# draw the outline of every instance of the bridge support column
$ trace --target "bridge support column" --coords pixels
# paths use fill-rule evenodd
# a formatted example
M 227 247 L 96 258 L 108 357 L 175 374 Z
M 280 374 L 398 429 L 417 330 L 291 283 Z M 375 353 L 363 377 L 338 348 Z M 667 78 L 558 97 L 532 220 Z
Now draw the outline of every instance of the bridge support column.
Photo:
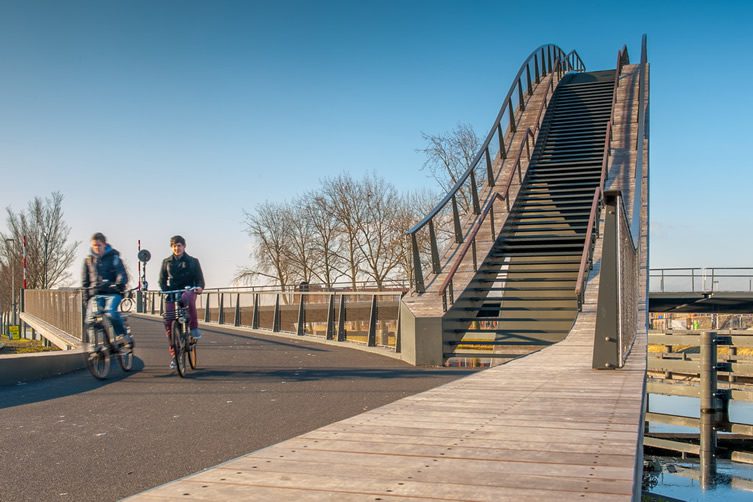
M 418 366 L 440 366 L 443 362 L 442 337 L 442 320 L 441 316 L 425 317 L 416 317 L 409 307 L 401 302 L 400 307 L 400 342 L 402 359 L 410 364 Z

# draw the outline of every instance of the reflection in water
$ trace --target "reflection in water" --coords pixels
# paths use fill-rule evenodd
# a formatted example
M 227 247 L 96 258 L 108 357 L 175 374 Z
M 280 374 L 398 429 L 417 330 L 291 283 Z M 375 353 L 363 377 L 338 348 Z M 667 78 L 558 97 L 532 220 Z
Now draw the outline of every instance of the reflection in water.
M 651 493 L 685 501 L 717 501 L 732 502 L 753 500 L 753 466 L 721 459 L 717 460 L 717 469 L 716 486 L 703 490 L 700 485 L 700 474 L 698 459 L 681 459 L 677 457 L 658 457 L 646 455 L 645 460 L 644 481 L 643 485 L 645 490 Z M 700 416 L 698 398 L 649 394 L 649 411 L 659 413 L 696 418 Z M 753 424 L 753 403 L 731 401 L 730 406 L 730 418 L 731 422 Z M 650 432 L 683 433 L 698 432 L 697 428 L 660 424 L 650 424 Z
M 700 486 L 700 473 L 698 463 L 690 460 L 680 460 L 676 458 L 660 457 L 646 457 L 646 461 L 650 463 L 652 467 L 649 472 L 644 478 L 644 489 L 648 489 L 650 493 L 669 497 L 690 502 L 695 501 L 723 501 L 727 502 L 748 501 L 753 500 L 753 466 L 731 462 L 726 460 L 719 460 L 717 465 L 718 473 L 715 486 L 703 491 Z

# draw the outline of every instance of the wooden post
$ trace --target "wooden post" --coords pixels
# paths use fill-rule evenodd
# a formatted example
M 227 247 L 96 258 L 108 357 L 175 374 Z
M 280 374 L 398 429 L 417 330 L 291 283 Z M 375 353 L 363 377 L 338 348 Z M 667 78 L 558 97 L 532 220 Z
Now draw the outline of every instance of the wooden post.
M 236 326 L 240 326 L 241 316 L 239 301 L 240 299 L 240 293 L 236 293 L 236 299 L 233 325 Z
M 716 391 L 717 386 L 716 353 L 716 332 L 703 331 L 700 336 L 701 370 L 700 411 L 700 444 L 701 484 L 702 490 L 715 486 L 716 464 L 716 458 L 715 454 L 717 439 L 716 424 L 717 420 Z

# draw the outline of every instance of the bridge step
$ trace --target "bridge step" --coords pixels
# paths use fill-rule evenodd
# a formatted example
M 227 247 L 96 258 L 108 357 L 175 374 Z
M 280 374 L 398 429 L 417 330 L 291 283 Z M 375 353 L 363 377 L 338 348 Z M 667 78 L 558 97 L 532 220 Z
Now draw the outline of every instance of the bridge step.
M 471 282 L 447 313 L 443 320 L 445 356 L 449 365 L 453 360 L 459 364 L 476 359 L 504 362 L 560 341 L 566 337 L 576 318 L 578 308 L 575 289 L 593 196 L 600 181 L 604 139 L 612 105 L 613 80 L 609 71 L 566 76 L 557 88 L 544 118 L 537 142 L 533 149 L 530 164 L 518 195 L 490 253 L 484 258 Z

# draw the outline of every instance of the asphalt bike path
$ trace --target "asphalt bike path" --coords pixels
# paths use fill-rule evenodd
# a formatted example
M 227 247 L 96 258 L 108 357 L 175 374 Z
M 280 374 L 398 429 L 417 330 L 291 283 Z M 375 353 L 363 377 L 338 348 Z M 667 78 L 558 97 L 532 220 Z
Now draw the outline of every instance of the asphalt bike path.
M 134 370 L 126 375 L 113 360 L 110 379 L 103 382 L 94 379 L 86 370 L 42 381 L 0 388 L 0 501 L 92 501 L 117 500 L 360 413 L 443 384 L 470 373 L 466 370 L 435 368 L 415 368 L 394 359 L 345 347 L 319 344 L 302 339 L 239 332 L 217 328 L 204 329 L 198 348 L 199 367 L 184 380 L 168 367 L 167 341 L 160 321 L 133 318 L 129 321 L 136 339 Z

